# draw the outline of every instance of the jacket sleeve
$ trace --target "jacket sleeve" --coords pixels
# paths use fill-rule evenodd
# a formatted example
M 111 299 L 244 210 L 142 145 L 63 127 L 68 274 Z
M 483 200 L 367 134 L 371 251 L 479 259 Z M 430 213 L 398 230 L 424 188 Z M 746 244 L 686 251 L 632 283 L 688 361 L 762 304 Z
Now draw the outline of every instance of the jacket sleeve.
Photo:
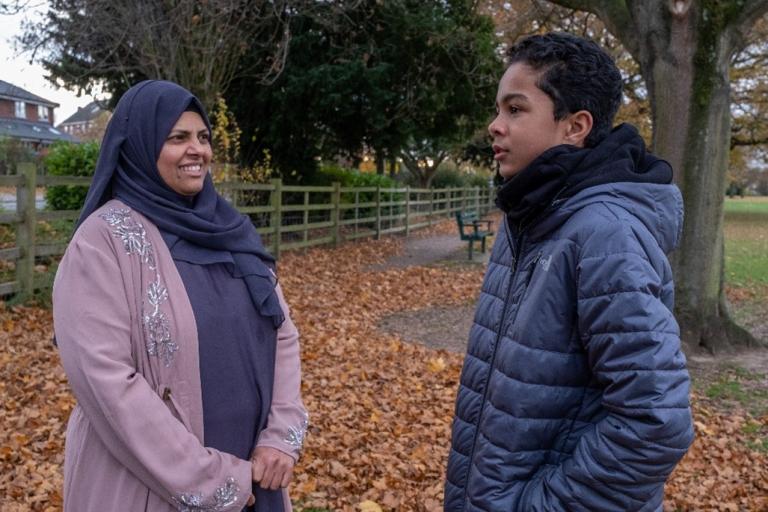
M 257 445 L 275 448 L 292 456 L 294 460 L 298 460 L 308 425 L 308 415 L 301 399 L 301 374 L 299 336 L 298 331 L 291 319 L 289 309 L 279 284 L 276 291 L 286 319 L 278 330 L 275 370 L 272 401 L 266 428 L 260 434 Z
M 251 463 L 206 447 L 174 417 L 161 398 L 137 370 L 131 347 L 131 325 L 138 320 L 132 317 L 117 258 L 107 232 L 87 228 L 87 223 L 80 228 L 88 231 L 87 236 L 77 233 L 59 267 L 53 289 L 54 328 L 62 363 L 79 406 L 107 451 L 152 491 L 181 510 L 207 510 L 240 511 L 251 493 Z
M 528 511 L 583 510 L 617 510 L 625 511 L 646 509 L 654 499 L 658 499 L 660 489 L 694 439 L 689 401 L 689 377 L 680 347 L 679 329 L 672 312 L 673 285 L 668 261 L 650 234 L 641 227 L 616 220 L 599 228 L 584 240 L 578 265 L 577 302 L 578 327 L 593 375 L 593 386 L 602 389 L 602 406 L 606 415 L 580 437 L 572 455 L 541 471 L 527 484 L 516 509 Z

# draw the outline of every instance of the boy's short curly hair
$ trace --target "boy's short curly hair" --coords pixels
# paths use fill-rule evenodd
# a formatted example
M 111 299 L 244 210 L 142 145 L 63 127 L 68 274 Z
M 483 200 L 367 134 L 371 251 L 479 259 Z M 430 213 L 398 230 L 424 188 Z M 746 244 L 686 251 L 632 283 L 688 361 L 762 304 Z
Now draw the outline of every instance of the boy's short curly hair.
M 585 141 L 586 147 L 594 147 L 611 131 L 614 118 L 622 100 L 622 77 L 612 58 L 594 42 L 566 33 L 549 33 L 549 34 L 529 36 L 512 46 L 507 53 L 508 65 L 521 62 L 541 72 L 536 85 L 551 98 L 554 104 L 555 120 L 561 120 L 569 114 L 582 110 L 590 112 L 593 118 L 593 127 Z

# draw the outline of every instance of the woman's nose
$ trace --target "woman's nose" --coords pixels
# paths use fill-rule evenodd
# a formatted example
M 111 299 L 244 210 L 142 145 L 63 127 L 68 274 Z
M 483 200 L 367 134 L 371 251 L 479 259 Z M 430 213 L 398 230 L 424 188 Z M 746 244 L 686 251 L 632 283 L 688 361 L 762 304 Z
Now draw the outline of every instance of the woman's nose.
M 192 139 L 190 143 L 187 147 L 187 154 L 197 155 L 201 154 L 204 150 L 203 145 L 200 141 L 196 139 Z

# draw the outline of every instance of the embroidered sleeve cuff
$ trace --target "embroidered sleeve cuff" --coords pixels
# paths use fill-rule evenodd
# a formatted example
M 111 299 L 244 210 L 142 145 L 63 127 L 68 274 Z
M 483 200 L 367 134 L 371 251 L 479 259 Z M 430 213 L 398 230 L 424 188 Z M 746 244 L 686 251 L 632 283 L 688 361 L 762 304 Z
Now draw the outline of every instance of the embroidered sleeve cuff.
M 228 476 L 209 494 L 198 491 L 183 492 L 171 499 L 178 512 L 233 512 L 243 510 L 251 494 L 251 487 L 252 478 L 251 463 L 246 461 L 238 461 L 235 471 L 236 475 Z
M 296 460 L 299 458 L 308 429 L 308 416 L 306 412 L 303 412 L 303 419 L 295 424 L 284 428 L 268 428 L 263 431 L 257 443 L 258 446 L 268 446 L 290 455 Z

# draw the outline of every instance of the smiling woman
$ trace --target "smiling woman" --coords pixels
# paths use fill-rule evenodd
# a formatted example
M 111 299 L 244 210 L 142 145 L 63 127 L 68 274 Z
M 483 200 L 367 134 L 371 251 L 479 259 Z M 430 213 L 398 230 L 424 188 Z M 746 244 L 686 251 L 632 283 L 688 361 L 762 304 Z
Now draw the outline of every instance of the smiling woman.
M 186 196 L 193 196 L 202 190 L 205 177 L 211 163 L 212 153 L 209 131 L 201 116 L 196 111 L 186 111 L 181 116 L 172 129 L 161 150 L 157 163 L 159 174 L 166 184 L 178 194 Z
M 276 278 L 274 258 L 266 252 L 252 223 L 218 195 L 207 171 L 211 161 L 210 124 L 200 101 L 186 90 L 171 82 L 145 81 L 131 88 L 121 99 L 105 133 L 94 178 L 74 236 L 59 267 L 53 289 L 54 329 L 63 365 L 78 403 L 69 420 L 65 457 L 64 511 L 85 512 L 108 510 L 152 511 L 195 510 L 282 512 L 292 509 L 286 490 L 307 429 L 307 416 L 301 400 L 298 336 Z

